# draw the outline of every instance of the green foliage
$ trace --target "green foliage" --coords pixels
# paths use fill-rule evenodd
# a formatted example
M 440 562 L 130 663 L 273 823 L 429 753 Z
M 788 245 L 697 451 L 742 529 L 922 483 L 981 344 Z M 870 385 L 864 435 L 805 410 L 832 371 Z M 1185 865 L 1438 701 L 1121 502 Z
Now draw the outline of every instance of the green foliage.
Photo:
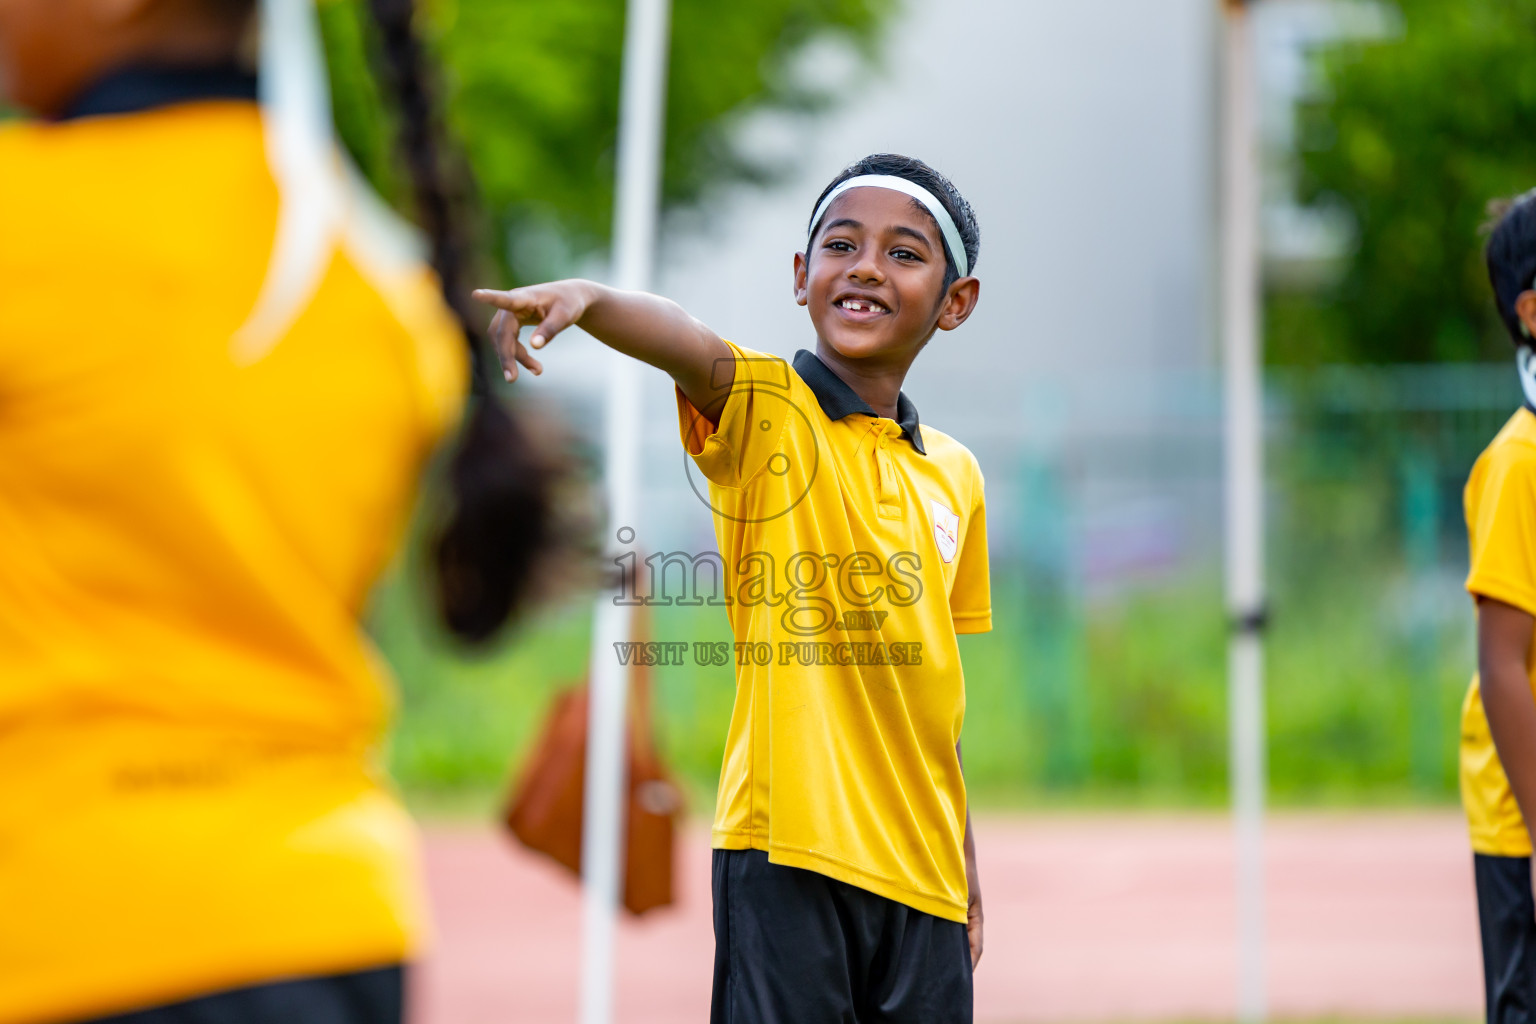
M 1319 60 L 1325 89 L 1301 114 L 1299 181 L 1302 201 L 1337 204 L 1354 219 L 1358 241 L 1341 282 L 1315 295 L 1276 295 L 1270 304 L 1267 336 L 1271 361 L 1287 363 L 1338 361 L 1388 363 L 1508 358 L 1511 346 L 1494 313 L 1478 236 L 1488 200 L 1536 186 L 1536 137 L 1528 129 L 1536 115 L 1536 64 L 1530 60 L 1529 41 L 1536 36 L 1536 0 L 1399 0 L 1404 30 L 1399 38 L 1343 45 L 1326 51 Z
M 395 124 L 390 107 L 384 101 L 379 83 L 370 67 L 371 24 L 368 20 L 365 0 L 339 0 L 317 5 L 325 41 L 337 132 L 367 176 L 384 195 L 398 202 L 407 184 L 396 170 L 393 149 Z
M 475 172 L 492 248 L 523 278 L 555 275 L 605 244 L 610 228 L 623 38 L 624 0 L 440 0 L 425 9 L 424 26 L 443 65 L 451 119 Z M 708 187 L 734 180 L 766 180 L 784 169 L 747 156 L 732 144 L 732 128 L 744 114 L 761 109 L 808 111 L 823 107 L 835 98 L 791 76 L 793 60 L 813 38 L 836 34 L 869 61 L 897 0 L 753 0 L 749 3 L 673 0 L 663 192 L 665 206 L 673 209 L 698 203 Z M 368 27 L 365 0 L 340 0 L 323 6 L 339 131 L 371 179 L 389 196 L 401 194 L 388 145 L 388 123 L 367 69 Z
M 983 807 L 1072 805 L 1221 806 L 1227 799 L 1225 633 L 1218 574 L 1202 573 L 1086 609 L 1077 643 L 1086 653 L 1071 695 L 1083 724 L 1084 757 L 1079 772 L 1067 778 L 1050 768 L 1054 746 L 1064 742 L 1054 718 L 1035 705 L 1043 656 L 1027 640 L 1015 567 L 995 566 L 994 633 L 961 639 L 968 687 L 964 745 L 967 781 L 973 799 Z M 1425 638 L 1394 634 L 1381 593 L 1406 591 L 1409 580 L 1381 546 L 1357 544 L 1354 529 L 1337 533 L 1310 558 L 1283 546 L 1276 561 L 1287 569 L 1276 582 L 1277 619 L 1268 654 L 1270 793 L 1282 805 L 1449 802 L 1456 798 L 1456 712 L 1473 662 L 1466 631 L 1453 622 Z M 584 602 L 527 627 L 502 649 L 471 661 L 456 653 L 409 606 L 398 577 L 382 592 L 373 630 L 400 680 L 402 703 L 391 748 L 391 771 L 418 805 L 490 811 L 526 757 L 555 693 L 584 676 L 591 610 Z M 695 812 L 710 813 L 734 696 L 731 668 L 697 666 L 690 663 L 656 670 L 655 710 L 662 751 L 691 794 Z M 654 635 L 661 640 L 730 640 L 720 609 L 658 609 Z M 1357 492 L 1314 499 L 1321 508 L 1375 502 Z M 1372 514 L 1344 516 L 1355 524 L 1382 526 Z

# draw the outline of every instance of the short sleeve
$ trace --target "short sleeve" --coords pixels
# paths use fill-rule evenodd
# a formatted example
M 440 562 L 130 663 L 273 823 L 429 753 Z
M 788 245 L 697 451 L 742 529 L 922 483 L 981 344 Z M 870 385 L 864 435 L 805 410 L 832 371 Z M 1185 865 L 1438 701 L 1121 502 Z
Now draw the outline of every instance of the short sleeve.
M 727 342 L 734 358 L 732 363 L 718 367 L 714 377 L 721 389 L 729 388 L 729 394 L 715 427 L 678 389 L 677 400 L 680 435 L 684 448 L 708 480 L 722 487 L 741 487 L 761 471 L 778 448 L 793 406 L 791 399 L 791 368 L 783 359 L 745 349 Z
M 1492 463 L 1484 476 L 1476 504 L 1475 518 L 1471 523 L 1471 566 L 1466 586 L 1471 594 L 1502 601 L 1536 616 L 1536 457 L 1528 456 Z
M 984 484 L 981 472 L 973 463 L 974 492 L 973 503 L 965 529 L 963 542 L 957 555 L 955 574 L 950 594 L 950 608 L 955 631 L 960 634 L 989 632 L 992 626 L 989 561 L 987 540 Z

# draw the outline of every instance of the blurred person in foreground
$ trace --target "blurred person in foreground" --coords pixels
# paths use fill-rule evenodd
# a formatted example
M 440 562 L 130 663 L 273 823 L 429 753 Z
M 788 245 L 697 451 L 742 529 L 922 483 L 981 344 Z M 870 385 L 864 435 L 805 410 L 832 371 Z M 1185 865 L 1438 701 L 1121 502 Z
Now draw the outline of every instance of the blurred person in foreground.
M 453 632 L 484 640 L 520 605 L 553 525 L 554 473 L 477 373 L 460 280 L 465 261 L 407 0 L 373 0 L 420 217 L 428 230 L 435 277 L 414 239 L 328 150 L 304 176 L 275 171 L 274 134 L 291 160 L 305 148 L 257 94 L 298 95 L 241 63 L 255 19 L 252 0 L 0 0 L 0 83 L 8 100 L 37 119 L 0 125 L 0 878 L 0 1023 L 71 1021 L 392 1024 L 402 1018 L 402 965 L 417 952 L 424 926 L 416 837 L 377 760 L 391 702 L 386 671 L 359 624 L 371 589 L 396 549 L 430 455 L 456 433 L 448 500 L 434 529 L 440 606 Z M 313 11 L 286 0 L 286 31 L 314 44 Z M 325 149 L 329 104 L 313 103 L 299 127 Z M 324 190 L 295 198 L 281 182 Z
M 1470 543 L 1470 572 L 1466 586 L 1476 601 L 1478 666 L 1463 705 L 1460 751 L 1460 785 L 1473 847 L 1484 967 L 1487 1020 L 1492 1024 L 1526 1024 L 1536 1018 L 1536 906 L 1532 893 L 1531 840 L 1526 822 L 1536 815 L 1536 678 L 1532 646 L 1536 609 L 1536 348 L 1536 191 L 1493 206 L 1498 218 L 1487 241 L 1486 259 L 1498 311 L 1517 349 L 1517 369 L 1525 401 L 1477 459 L 1465 489 L 1465 511 Z
M 961 443 L 924 422 L 902 388 L 918 356 L 939 333 L 958 329 L 977 307 L 979 230 L 972 208 L 949 180 L 919 159 L 877 153 L 847 168 L 823 189 L 808 223 L 806 248 L 793 256 L 793 294 L 808 311 L 815 351 L 801 350 L 791 363 L 725 341 L 668 299 L 577 280 L 474 294 L 502 310 L 491 325 L 509 378 L 540 365 L 531 353 L 574 325 L 620 352 L 666 371 L 675 381 L 681 442 L 709 483 L 725 593 L 736 649 L 736 700 L 727 740 L 713 831 L 714 1024 L 857 1021 L 891 1024 L 967 1024 L 972 1018 L 972 971 L 983 950 L 981 899 L 959 744 L 966 704 L 958 635 L 992 628 L 983 480 L 976 459 Z M 936 358 L 967 359 L 947 338 Z M 519 340 L 520 325 L 535 327 L 527 347 Z

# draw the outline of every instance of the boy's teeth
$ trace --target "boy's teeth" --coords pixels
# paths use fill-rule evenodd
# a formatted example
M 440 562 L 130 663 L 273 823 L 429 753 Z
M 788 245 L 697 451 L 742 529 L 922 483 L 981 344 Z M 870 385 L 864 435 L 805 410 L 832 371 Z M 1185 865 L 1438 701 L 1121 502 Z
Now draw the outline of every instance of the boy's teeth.
M 884 308 L 878 306 L 874 303 L 860 300 L 844 300 L 841 304 L 843 307 L 852 311 L 876 311 Z

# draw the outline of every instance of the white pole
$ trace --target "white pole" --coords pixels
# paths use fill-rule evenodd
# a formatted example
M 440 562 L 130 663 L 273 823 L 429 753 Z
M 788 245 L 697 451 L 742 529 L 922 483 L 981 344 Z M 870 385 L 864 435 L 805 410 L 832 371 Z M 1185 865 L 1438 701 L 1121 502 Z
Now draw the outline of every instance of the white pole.
M 612 645 L 630 639 L 631 607 L 618 603 L 619 585 L 599 593 L 595 607 L 589 675 L 589 721 L 584 793 L 582 869 L 584 882 L 582 967 L 579 1009 L 581 1024 L 609 1024 L 613 1018 L 614 943 L 624 864 L 627 679 Z M 659 194 L 670 0 L 628 0 L 623 63 L 613 248 L 614 283 L 621 289 L 645 290 L 651 285 Z M 633 361 L 609 351 L 605 419 L 605 471 L 611 527 L 632 541 L 638 510 L 641 411 L 639 366 Z
M 1224 3 L 1225 96 L 1222 131 L 1222 319 L 1225 407 L 1224 467 L 1226 535 L 1226 589 L 1232 629 L 1229 642 L 1230 770 L 1235 834 L 1238 986 L 1238 1021 L 1253 1024 L 1266 1018 L 1263 828 L 1266 787 L 1262 631 L 1264 625 L 1262 407 L 1260 351 L 1259 180 L 1256 87 L 1250 5 L 1238 0 Z

